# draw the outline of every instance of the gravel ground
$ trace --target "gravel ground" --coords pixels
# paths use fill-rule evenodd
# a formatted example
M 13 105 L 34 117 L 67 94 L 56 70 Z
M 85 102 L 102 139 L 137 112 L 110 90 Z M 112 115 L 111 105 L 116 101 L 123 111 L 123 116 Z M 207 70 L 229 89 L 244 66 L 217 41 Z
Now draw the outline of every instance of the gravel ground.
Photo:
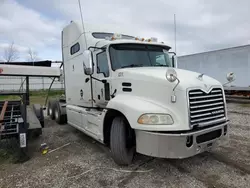
M 173 187 L 177 188 L 212 187 L 220 188 L 229 187 L 245 188 L 250 187 L 250 106 L 228 103 L 228 113 L 230 120 L 230 139 L 229 143 L 216 149 L 209 153 L 204 153 L 194 157 L 182 160 L 157 159 L 140 155 L 137 155 L 134 164 L 128 167 L 120 167 L 115 164 L 111 158 L 108 148 L 96 142 L 75 129 L 67 125 L 58 125 L 52 121 L 47 120 L 43 135 L 38 139 L 33 141 L 30 145 L 30 149 L 32 156 L 30 160 L 21 164 L 15 164 L 7 162 L 0 162 L 0 187 L 34 187 L 38 188 L 43 187 L 105 187 L 136 187 L 149 188 Z M 70 144 L 60 149 L 42 156 L 39 151 L 40 144 L 45 142 L 52 150 L 69 143 Z

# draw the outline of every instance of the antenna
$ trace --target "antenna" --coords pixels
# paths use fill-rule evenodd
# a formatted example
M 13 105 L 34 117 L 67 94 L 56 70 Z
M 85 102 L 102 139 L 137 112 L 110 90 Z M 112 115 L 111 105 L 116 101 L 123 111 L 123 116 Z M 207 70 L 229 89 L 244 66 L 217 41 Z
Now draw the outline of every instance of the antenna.
M 175 44 L 175 53 L 177 53 L 176 48 L 176 15 L 174 13 L 174 38 L 175 42 L 174 40 Z
M 81 0 L 78 0 L 81 17 L 81 20 L 82 24 L 83 32 L 85 40 L 85 41 L 86 51 L 87 49 L 87 42 L 85 33 L 85 29 L 83 19 L 82 9 L 81 4 Z

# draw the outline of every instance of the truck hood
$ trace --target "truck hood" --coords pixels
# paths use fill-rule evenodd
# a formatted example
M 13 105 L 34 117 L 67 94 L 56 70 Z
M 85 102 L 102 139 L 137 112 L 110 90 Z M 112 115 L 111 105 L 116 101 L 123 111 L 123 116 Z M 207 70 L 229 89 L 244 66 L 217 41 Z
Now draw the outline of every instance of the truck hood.
M 124 77 L 129 79 L 136 80 L 142 80 L 152 82 L 156 82 L 160 84 L 166 85 L 166 83 L 169 87 L 177 85 L 177 81 L 173 82 L 175 83 L 170 83 L 166 78 L 167 67 L 139 67 L 137 68 L 130 68 L 120 69 L 116 71 L 118 73 L 118 77 L 122 74 Z M 221 86 L 220 82 L 206 75 L 202 75 L 202 79 L 198 79 L 198 77 L 201 73 L 194 72 L 182 69 L 173 68 L 177 72 L 177 76 L 180 81 L 180 83 L 176 89 L 179 90 L 186 90 L 187 88 L 198 87 L 203 88 L 207 90 L 208 89 L 212 86 L 217 85 Z

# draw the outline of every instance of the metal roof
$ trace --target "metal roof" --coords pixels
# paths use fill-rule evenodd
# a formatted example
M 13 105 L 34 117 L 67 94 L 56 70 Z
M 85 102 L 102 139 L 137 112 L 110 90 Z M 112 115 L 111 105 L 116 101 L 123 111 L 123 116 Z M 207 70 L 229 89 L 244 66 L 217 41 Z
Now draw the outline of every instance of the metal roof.
M 232 47 L 226 48 L 215 50 L 214 50 L 203 52 L 191 54 L 180 56 L 178 57 L 184 57 L 197 55 L 209 53 L 213 53 L 216 52 L 229 50 L 238 48 L 242 48 L 249 47 L 250 49 L 250 44 L 246 44 L 248 45 L 244 45 Z

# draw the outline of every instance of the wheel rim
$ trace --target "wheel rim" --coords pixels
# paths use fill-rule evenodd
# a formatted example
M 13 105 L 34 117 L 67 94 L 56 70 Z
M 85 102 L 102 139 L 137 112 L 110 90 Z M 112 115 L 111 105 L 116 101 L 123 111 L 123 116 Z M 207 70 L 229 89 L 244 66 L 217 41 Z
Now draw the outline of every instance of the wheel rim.
M 53 109 L 49 108 L 49 115 L 52 115 L 52 110 Z
M 55 117 L 57 120 L 59 116 L 58 111 L 59 110 L 55 109 Z

